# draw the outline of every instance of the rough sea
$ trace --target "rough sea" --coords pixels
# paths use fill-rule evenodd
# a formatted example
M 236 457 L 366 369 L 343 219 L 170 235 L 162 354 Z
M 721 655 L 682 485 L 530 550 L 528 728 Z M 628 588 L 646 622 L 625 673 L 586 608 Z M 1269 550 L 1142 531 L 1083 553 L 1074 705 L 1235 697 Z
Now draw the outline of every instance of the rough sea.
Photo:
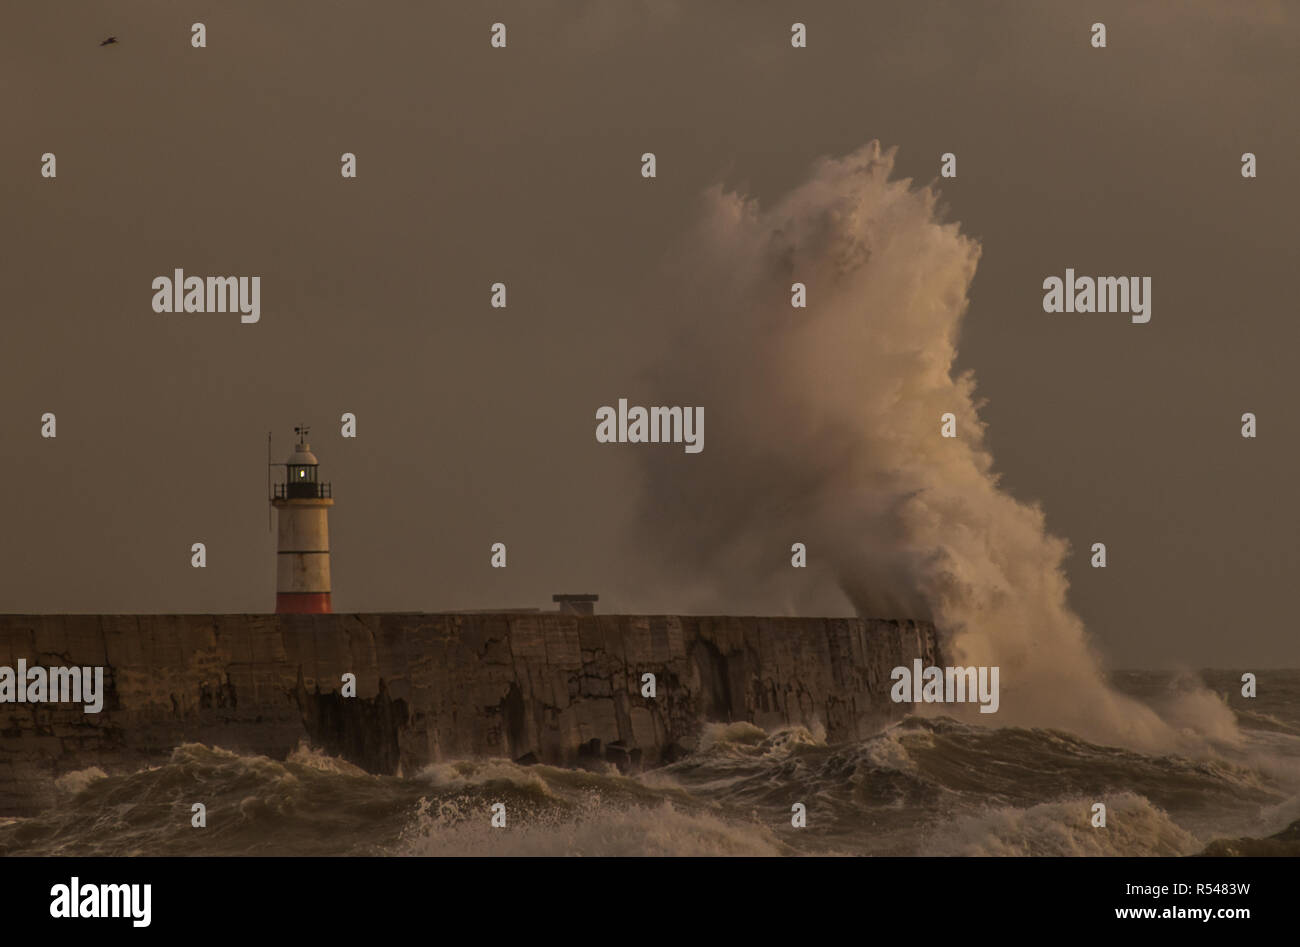
M 1087 742 L 1065 731 L 977 726 L 940 716 L 910 716 L 860 742 L 832 745 L 802 727 L 768 732 L 746 723 L 709 723 L 697 752 L 673 764 L 634 775 L 484 759 L 440 763 L 402 776 L 375 776 L 303 745 L 284 762 L 191 743 L 175 748 L 168 763 L 126 775 L 106 775 L 95 768 L 63 775 L 45 813 L 0 821 L 0 854 L 133 855 L 573 855 L 600 856 L 732 855 L 1300 855 L 1300 671 L 1262 671 L 1258 698 L 1241 698 L 1240 671 L 1208 671 L 1197 675 L 1236 715 L 1241 738 L 1196 758 L 1141 753 Z M 1111 677 L 1115 688 L 1155 705 L 1187 680 L 1158 672 L 1128 672 Z M 191 827 L 191 805 L 206 805 L 207 827 Z M 806 806 L 807 827 L 791 826 L 793 803 Z M 491 808 L 504 803 L 506 828 L 491 827 Z M 1106 827 L 1092 827 L 1095 803 L 1106 805 Z

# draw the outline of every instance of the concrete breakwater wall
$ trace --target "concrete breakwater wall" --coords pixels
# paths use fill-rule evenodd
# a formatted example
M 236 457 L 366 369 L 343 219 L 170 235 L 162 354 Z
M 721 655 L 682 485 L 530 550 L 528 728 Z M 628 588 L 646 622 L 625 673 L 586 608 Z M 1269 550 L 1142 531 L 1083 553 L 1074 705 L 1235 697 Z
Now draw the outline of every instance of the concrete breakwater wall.
M 823 728 L 830 742 L 866 737 L 903 709 L 889 700 L 890 671 L 919 657 L 927 664 L 942 664 L 935 630 L 925 622 L 752 617 L 573 615 L 550 613 L 430 614 L 380 613 L 304 615 L 0 615 L 0 666 L 103 666 L 105 695 L 101 713 L 86 713 L 80 704 L 0 703 L 0 814 L 20 814 L 49 806 L 55 777 L 92 766 L 111 774 L 165 762 L 174 746 L 191 741 L 283 760 L 302 740 L 375 773 L 413 773 L 431 761 L 480 756 L 571 765 L 599 758 L 632 768 L 666 762 L 694 748 L 707 721 L 748 721 L 767 728 L 791 723 Z M 642 697 L 642 674 L 655 674 L 656 697 Z M 343 674 L 356 676 L 356 697 L 341 696 Z

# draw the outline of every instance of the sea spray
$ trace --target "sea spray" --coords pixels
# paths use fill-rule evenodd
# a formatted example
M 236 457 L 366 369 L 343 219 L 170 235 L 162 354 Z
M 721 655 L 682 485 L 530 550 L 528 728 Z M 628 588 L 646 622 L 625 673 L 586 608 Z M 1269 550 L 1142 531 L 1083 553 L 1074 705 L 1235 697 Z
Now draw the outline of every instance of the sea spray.
M 822 615 L 848 604 L 862 616 L 931 618 L 945 633 L 954 664 L 1001 666 L 1003 700 L 987 723 L 1060 727 L 1100 741 L 1142 748 L 1181 748 L 1233 734 L 1232 714 L 1215 701 L 1191 700 L 1177 729 L 1108 686 L 1082 622 L 1067 604 L 1066 542 L 1047 533 L 1043 511 L 1002 491 L 984 437 L 972 373 L 954 373 L 956 346 L 981 250 L 977 242 L 940 218 L 935 191 L 893 178 L 894 154 L 874 142 L 841 159 L 821 159 L 804 182 L 767 204 L 715 186 L 706 193 L 701 219 L 669 267 L 690 303 L 664 309 L 659 330 L 672 354 L 655 353 L 653 377 L 665 392 L 682 392 L 711 408 L 714 442 L 685 475 L 657 451 L 637 454 L 646 474 L 646 517 L 638 532 L 664 538 L 664 582 L 694 610 L 715 613 L 781 607 Z M 777 589 L 789 565 L 777 554 L 796 538 L 810 551 L 798 602 L 754 602 L 755 589 Z M 792 310 L 788 290 L 795 280 L 808 287 L 808 307 Z M 950 416 L 956 437 L 941 437 L 940 418 Z

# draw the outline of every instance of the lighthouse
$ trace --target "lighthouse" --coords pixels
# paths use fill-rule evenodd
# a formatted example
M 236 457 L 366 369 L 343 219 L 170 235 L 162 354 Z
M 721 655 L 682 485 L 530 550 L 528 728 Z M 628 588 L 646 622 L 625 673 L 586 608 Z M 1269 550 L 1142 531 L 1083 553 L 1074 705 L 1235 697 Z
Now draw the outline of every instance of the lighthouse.
M 278 528 L 276 613 L 327 613 L 331 611 L 331 589 L 328 524 L 328 510 L 333 504 L 330 484 L 318 481 L 318 462 L 307 441 L 309 427 L 299 426 L 294 429 L 298 437 L 293 453 L 285 464 L 285 483 L 275 484 L 270 501 L 277 512 Z

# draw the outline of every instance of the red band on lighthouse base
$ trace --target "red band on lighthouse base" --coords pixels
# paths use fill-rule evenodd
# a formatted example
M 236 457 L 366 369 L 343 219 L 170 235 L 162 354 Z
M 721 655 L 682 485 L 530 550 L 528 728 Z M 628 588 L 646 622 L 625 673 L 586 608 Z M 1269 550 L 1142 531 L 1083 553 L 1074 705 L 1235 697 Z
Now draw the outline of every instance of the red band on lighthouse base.
M 315 614 L 332 612 L 330 596 L 329 592 L 322 593 L 277 593 L 276 604 L 276 613 L 306 613 Z

